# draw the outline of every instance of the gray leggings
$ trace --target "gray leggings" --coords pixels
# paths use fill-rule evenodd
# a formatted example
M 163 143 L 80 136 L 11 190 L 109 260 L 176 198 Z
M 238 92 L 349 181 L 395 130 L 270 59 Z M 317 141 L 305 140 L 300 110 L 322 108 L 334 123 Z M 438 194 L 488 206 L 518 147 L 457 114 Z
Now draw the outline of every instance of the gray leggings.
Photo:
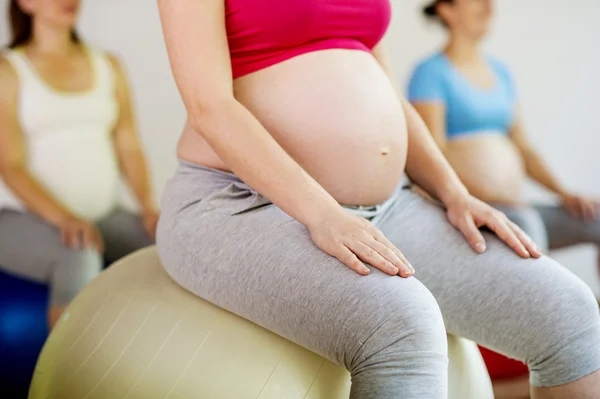
M 60 233 L 57 229 L 35 215 L 2 208 L 0 212 L 0 268 L 5 271 L 37 282 L 48 283 L 50 287 L 50 306 L 63 306 L 69 303 L 81 289 L 101 271 L 104 261 L 114 261 L 136 250 L 152 244 L 138 216 L 123 210 L 117 210 L 96 224 L 103 237 L 106 250 L 103 255 L 91 250 L 72 250 L 62 244 Z
M 538 245 L 542 250 L 547 251 L 551 249 L 557 249 L 577 244 L 586 243 L 594 244 L 600 249 L 600 220 L 590 222 L 586 222 L 572 215 L 562 207 L 556 206 L 535 206 L 531 207 L 525 206 L 519 207 L 497 206 L 495 207 L 504 212 L 509 218 L 523 229 Z
M 446 332 L 473 340 L 487 347 L 527 363 L 531 371 L 531 383 L 537 386 L 555 386 L 574 381 L 600 369 L 600 316 L 595 298 L 588 287 L 566 269 L 546 256 L 538 260 L 522 260 L 492 235 L 485 233 L 489 248 L 485 254 L 476 255 L 464 239 L 447 221 L 443 210 L 407 188 L 400 188 L 371 221 L 403 252 L 416 268 L 416 278 L 389 277 L 374 268 L 369 276 L 362 277 L 317 248 L 312 242 L 305 227 L 246 185 L 236 175 L 181 162 L 176 174 L 168 183 L 164 195 L 158 232 L 158 249 L 165 268 L 172 278 L 189 291 L 346 367 L 352 375 L 351 398 L 443 399 L 447 397 L 447 359 Z

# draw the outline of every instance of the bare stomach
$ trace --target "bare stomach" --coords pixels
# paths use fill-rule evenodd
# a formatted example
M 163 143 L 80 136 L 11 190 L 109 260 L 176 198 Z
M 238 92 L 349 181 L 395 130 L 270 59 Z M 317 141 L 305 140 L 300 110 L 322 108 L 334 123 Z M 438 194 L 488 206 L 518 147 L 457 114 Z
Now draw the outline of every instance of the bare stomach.
M 457 139 L 449 141 L 445 154 L 447 158 L 471 194 L 486 202 L 511 205 L 521 202 L 521 191 L 525 176 L 523 161 L 515 146 L 507 137 L 497 134 L 478 134 L 477 136 Z
M 381 203 L 389 197 L 400 181 L 405 166 L 407 149 L 406 123 L 402 107 L 388 78 L 372 55 L 363 51 L 341 50 L 327 50 L 305 54 L 241 78 L 234 81 L 235 98 L 248 108 L 286 152 L 315 179 L 341 204 L 370 205 Z M 187 125 L 179 144 L 178 154 L 183 159 L 214 168 L 230 170 L 197 132 Z

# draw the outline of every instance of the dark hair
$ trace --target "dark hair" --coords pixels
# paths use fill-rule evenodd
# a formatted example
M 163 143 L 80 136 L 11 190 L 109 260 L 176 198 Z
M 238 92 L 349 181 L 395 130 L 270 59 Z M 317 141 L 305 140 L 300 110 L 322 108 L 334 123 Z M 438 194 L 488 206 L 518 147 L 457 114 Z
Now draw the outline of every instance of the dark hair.
M 453 0 L 435 0 L 423 8 L 423 12 L 426 17 L 432 19 L 439 19 L 439 15 L 437 11 L 437 8 L 440 3 L 452 3 L 455 1 Z
M 8 47 L 13 48 L 26 44 L 31 39 L 33 31 L 33 18 L 22 10 L 19 5 L 17 0 L 11 0 L 9 14 L 12 37 Z M 80 39 L 74 28 L 71 33 L 72 42 L 79 43 Z

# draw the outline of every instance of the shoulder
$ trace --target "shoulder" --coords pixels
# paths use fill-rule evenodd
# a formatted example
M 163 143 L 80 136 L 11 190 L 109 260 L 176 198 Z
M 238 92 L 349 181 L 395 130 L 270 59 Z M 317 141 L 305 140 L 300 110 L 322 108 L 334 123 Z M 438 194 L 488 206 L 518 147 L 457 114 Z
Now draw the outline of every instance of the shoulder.
M 97 57 L 103 60 L 108 68 L 109 72 L 114 80 L 113 81 L 116 86 L 117 90 L 121 90 L 127 87 L 124 67 L 119 57 L 114 53 L 102 50 L 94 49 L 92 47 L 91 51 L 96 54 Z
M 0 53 L 0 97 L 10 96 L 17 92 L 18 86 L 18 75 L 12 64 L 9 60 L 6 52 L 2 52 L 4 53 Z
M 108 52 L 105 52 L 104 55 L 108 61 L 115 72 L 122 72 L 123 69 L 121 60 L 120 59 L 116 54 Z
M 444 58 L 443 54 L 439 53 L 435 53 L 419 61 L 414 68 L 413 76 L 426 75 L 430 77 L 435 76 L 442 76 L 447 69 L 447 63 Z
M 507 64 L 497 58 L 488 56 L 488 61 L 489 59 L 490 64 L 496 73 L 503 79 L 508 82 L 512 82 L 513 79 L 511 71 Z
M 408 97 L 411 102 L 426 102 L 433 101 L 437 102 L 445 100 L 445 91 L 447 76 L 447 63 L 444 57 L 441 53 L 437 53 L 420 61 L 416 66 L 409 80 L 408 91 Z
M 122 70 L 122 64 L 118 56 L 113 53 L 96 47 L 91 45 L 85 44 L 86 48 L 88 52 L 98 59 L 102 60 L 107 63 L 111 70 L 116 73 L 120 74 Z

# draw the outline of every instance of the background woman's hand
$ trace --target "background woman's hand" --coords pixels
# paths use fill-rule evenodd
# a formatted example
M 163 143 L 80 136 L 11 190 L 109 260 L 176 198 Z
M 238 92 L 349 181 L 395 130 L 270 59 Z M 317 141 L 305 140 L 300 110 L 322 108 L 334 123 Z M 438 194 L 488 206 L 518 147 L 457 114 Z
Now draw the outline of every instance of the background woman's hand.
M 470 195 L 466 195 L 457 200 L 445 205 L 447 208 L 447 216 L 452 225 L 462 232 L 474 250 L 478 253 L 483 253 L 486 249 L 486 243 L 479 229 L 484 226 L 489 228 L 502 240 L 507 244 L 520 256 L 524 258 L 532 257 L 537 258 L 541 256 L 541 251 L 536 245 L 517 225 L 512 222 L 501 212 Z
M 142 218 L 142 222 L 147 233 L 152 240 L 155 240 L 157 224 L 158 224 L 159 216 L 158 212 L 154 211 L 146 212 L 142 213 L 141 218 Z
M 573 194 L 567 194 L 562 197 L 563 206 L 573 215 L 585 221 L 593 221 L 600 218 L 600 201 Z
M 102 254 L 104 250 L 104 245 L 102 237 L 94 224 L 85 220 L 71 216 L 64 219 L 59 223 L 58 227 L 61 233 L 62 240 L 63 244 L 74 250 L 81 249 L 92 249 L 97 251 Z
M 390 275 L 399 275 L 403 277 L 411 277 L 414 273 L 414 269 L 399 250 L 374 226 L 368 220 L 352 214 L 340 207 L 339 211 L 332 213 L 321 219 L 317 225 L 309 227 L 311 238 L 317 247 L 336 258 L 355 271 L 362 275 L 366 275 L 370 273 L 364 262 Z

